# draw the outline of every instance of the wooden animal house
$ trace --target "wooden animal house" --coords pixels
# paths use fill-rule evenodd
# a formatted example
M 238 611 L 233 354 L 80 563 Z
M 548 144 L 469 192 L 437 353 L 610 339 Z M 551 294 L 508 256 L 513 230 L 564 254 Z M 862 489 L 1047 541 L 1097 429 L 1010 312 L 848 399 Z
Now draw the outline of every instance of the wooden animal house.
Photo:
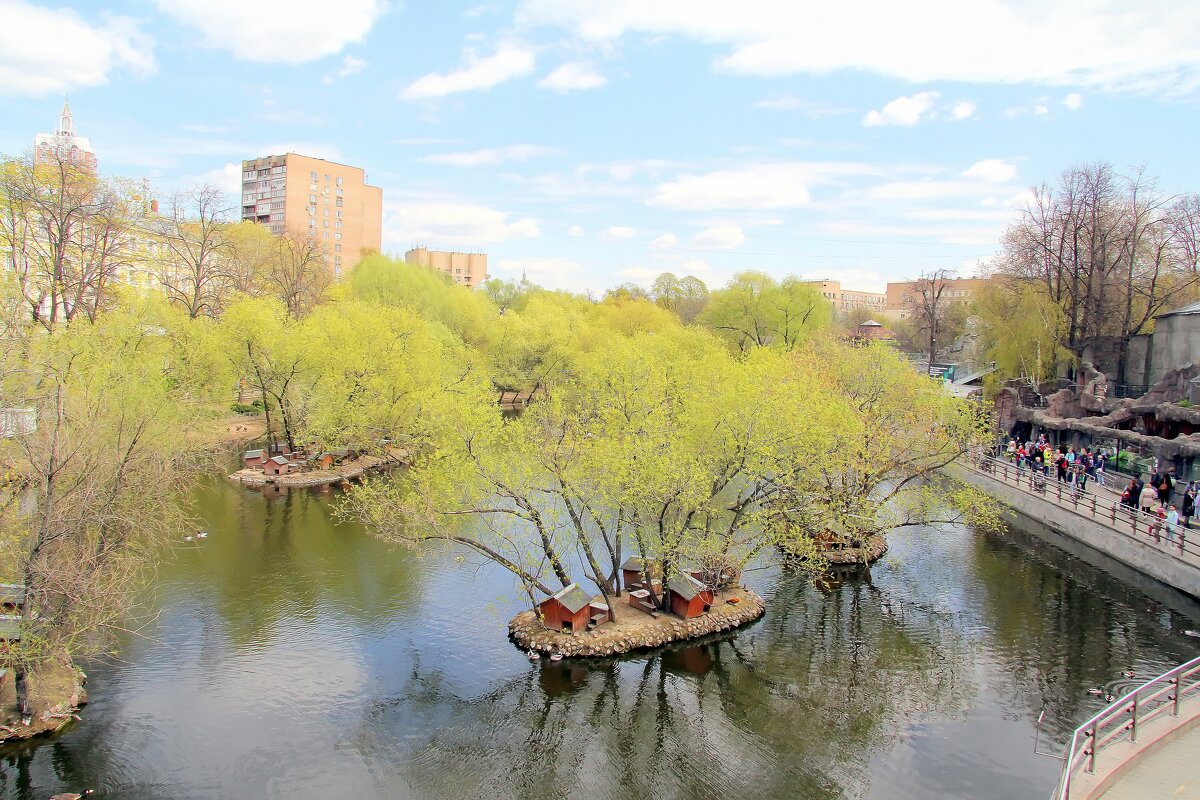
M 644 574 L 648 569 L 652 582 L 657 584 L 661 576 L 661 570 L 657 562 L 651 559 L 648 563 L 639 557 L 630 557 L 621 566 L 623 585 L 627 591 L 632 591 L 649 588 L 644 585 Z
M 668 588 L 671 611 L 675 614 L 685 619 L 695 618 L 709 611 L 714 599 L 714 592 L 706 586 L 689 575 L 684 574 L 676 576 L 669 581 Z
M 20 641 L 20 627 L 21 617 L 14 615 L 0 615 L 0 641 Z
M 540 604 L 539 611 L 545 626 L 550 629 L 571 632 L 580 632 L 586 629 L 592 613 L 590 604 L 592 598 L 574 582 Z
M 0 584 L 0 615 L 20 615 L 26 599 L 26 586 L 18 584 Z
M 261 467 L 267 459 L 265 452 L 261 449 L 246 450 L 243 456 L 243 464 L 245 468 L 250 468 Z
M 263 466 L 264 471 L 267 475 L 276 476 L 285 475 L 290 471 L 291 463 L 288 459 L 282 456 L 274 456 L 265 462 Z
M 313 462 L 313 466 L 318 469 L 330 469 L 335 463 L 335 456 L 329 452 L 325 452 L 314 458 Z

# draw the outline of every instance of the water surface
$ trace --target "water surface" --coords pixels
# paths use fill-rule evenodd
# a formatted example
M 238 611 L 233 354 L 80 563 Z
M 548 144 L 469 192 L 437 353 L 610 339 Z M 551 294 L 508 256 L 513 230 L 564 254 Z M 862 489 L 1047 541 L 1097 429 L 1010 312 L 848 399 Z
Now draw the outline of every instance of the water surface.
M 1198 640 L 1182 635 L 1200 622 L 1021 532 L 985 536 L 964 528 L 895 537 L 890 555 L 867 576 L 816 582 L 781 569 L 749 573 L 746 581 L 770 601 L 765 618 L 735 635 L 621 660 L 532 664 L 506 639 L 505 624 L 521 602 L 506 574 L 448 551 L 422 552 L 383 544 L 352 524 L 334 524 L 328 496 L 302 491 L 271 498 L 215 480 L 202 481 L 194 496 L 210 537 L 178 548 L 161 570 L 149 602 L 156 615 L 139 636 L 125 639 L 116 655 L 88 665 L 92 701 L 81 723 L 56 738 L 0 750 L 0 796 L 41 800 L 56 792 L 94 786 L 97 798 L 566 798 L 1004 798 L 1049 796 L 1059 763 L 1033 754 L 1034 721 L 1044 707 L 1052 746 L 1102 703 L 1088 688 L 1121 689 L 1127 668 L 1148 676 L 1196 654 Z

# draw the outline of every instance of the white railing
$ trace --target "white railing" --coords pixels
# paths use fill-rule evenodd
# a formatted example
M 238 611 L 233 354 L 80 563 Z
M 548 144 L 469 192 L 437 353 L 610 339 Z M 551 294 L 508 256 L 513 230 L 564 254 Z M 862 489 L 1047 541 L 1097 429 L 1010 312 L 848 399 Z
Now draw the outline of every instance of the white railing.
M 1051 800 L 1069 800 L 1072 779 L 1079 772 L 1095 773 L 1098 757 L 1105 748 L 1117 741 L 1136 742 L 1139 728 L 1162 714 L 1180 715 L 1180 704 L 1200 689 L 1200 657 L 1197 657 L 1139 686 L 1106 707 L 1075 730 L 1067 749 L 1059 782 Z

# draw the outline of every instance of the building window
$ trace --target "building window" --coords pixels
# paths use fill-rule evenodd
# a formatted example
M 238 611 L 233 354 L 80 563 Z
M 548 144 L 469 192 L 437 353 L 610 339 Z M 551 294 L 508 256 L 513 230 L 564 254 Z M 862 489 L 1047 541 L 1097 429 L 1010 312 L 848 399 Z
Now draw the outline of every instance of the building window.
M 317 200 L 317 199 L 316 195 L 309 194 L 309 200 L 310 204 L 315 204 Z
M 327 184 L 330 180 L 330 176 L 329 174 L 325 174 L 324 176 L 324 180 Z
M 323 234 L 323 238 L 328 239 L 329 237 L 329 233 L 328 231 L 324 231 Z
M 340 197 L 336 200 L 336 204 L 338 207 L 342 207 L 343 203 L 343 201 Z
M 323 214 L 325 217 L 329 217 L 329 210 L 330 209 L 326 208 L 323 210 Z
M 336 211 L 336 215 L 339 219 L 342 218 L 343 214 L 342 210 L 337 210 L 339 211 Z
M 329 224 L 329 221 L 327 220 L 323 220 L 323 227 L 328 228 Z
M 314 171 L 310 173 L 311 181 L 316 182 L 318 179 L 318 173 Z
M 282 165 L 278 166 L 274 166 L 271 172 L 276 175 L 281 175 L 285 173 L 286 167 Z
M 340 221 L 336 221 L 335 226 L 336 228 L 341 229 L 343 225 L 342 221 L 338 220 Z
M 341 252 L 342 248 L 342 246 L 339 242 L 339 244 L 335 244 L 335 251 L 337 252 Z
M 338 240 L 342 239 L 342 235 L 339 231 L 339 233 L 335 233 L 334 238 Z
M 323 204 L 326 206 L 330 205 L 329 204 L 329 200 L 328 198 L 324 198 L 323 200 Z
M 337 188 L 339 189 L 336 189 L 336 193 L 337 197 L 342 197 L 343 195 L 343 191 L 341 188 Z

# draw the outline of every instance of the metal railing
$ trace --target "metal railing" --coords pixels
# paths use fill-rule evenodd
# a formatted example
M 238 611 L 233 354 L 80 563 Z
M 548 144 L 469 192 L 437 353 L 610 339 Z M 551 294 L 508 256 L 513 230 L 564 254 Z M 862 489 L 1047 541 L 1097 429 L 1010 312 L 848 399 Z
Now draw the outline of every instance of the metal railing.
M 990 456 L 977 454 L 968 462 L 970 467 L 1005 483 L 1011 483 L 1118 533 L 1154 547 L 1161 552 L 1192 568 L 1200 568 L 1200 544 L 1190 539 L 1200 539 L 1200 527 L 1194 529 L 1168 524 L 1156 515 L 1147 513 L 1091 491 L 1081 490 L 1073 484 L 1057 481 L 1056 468 L 1051 466 L 1049 476 L 1031 466 L 1019 468 L 1013 463 Z M 1088 479 L 1095 486 L 1095 479 Z
M 1081 771 L 1094 774 L 1098 757 L 1102 750 L 1115 742 L 1125 740 L 1136 743 L 1139 728 L 1158 716 L 1169 712 L 1173 716 L 1179 717 L 1181 703 L 1200 689 L 1200 656 L 1138 686 L 1106 707 L 1076 729 L 1066 750 L 1059 782 L 1051 800 L 1069 800 L 1072 777 Z

